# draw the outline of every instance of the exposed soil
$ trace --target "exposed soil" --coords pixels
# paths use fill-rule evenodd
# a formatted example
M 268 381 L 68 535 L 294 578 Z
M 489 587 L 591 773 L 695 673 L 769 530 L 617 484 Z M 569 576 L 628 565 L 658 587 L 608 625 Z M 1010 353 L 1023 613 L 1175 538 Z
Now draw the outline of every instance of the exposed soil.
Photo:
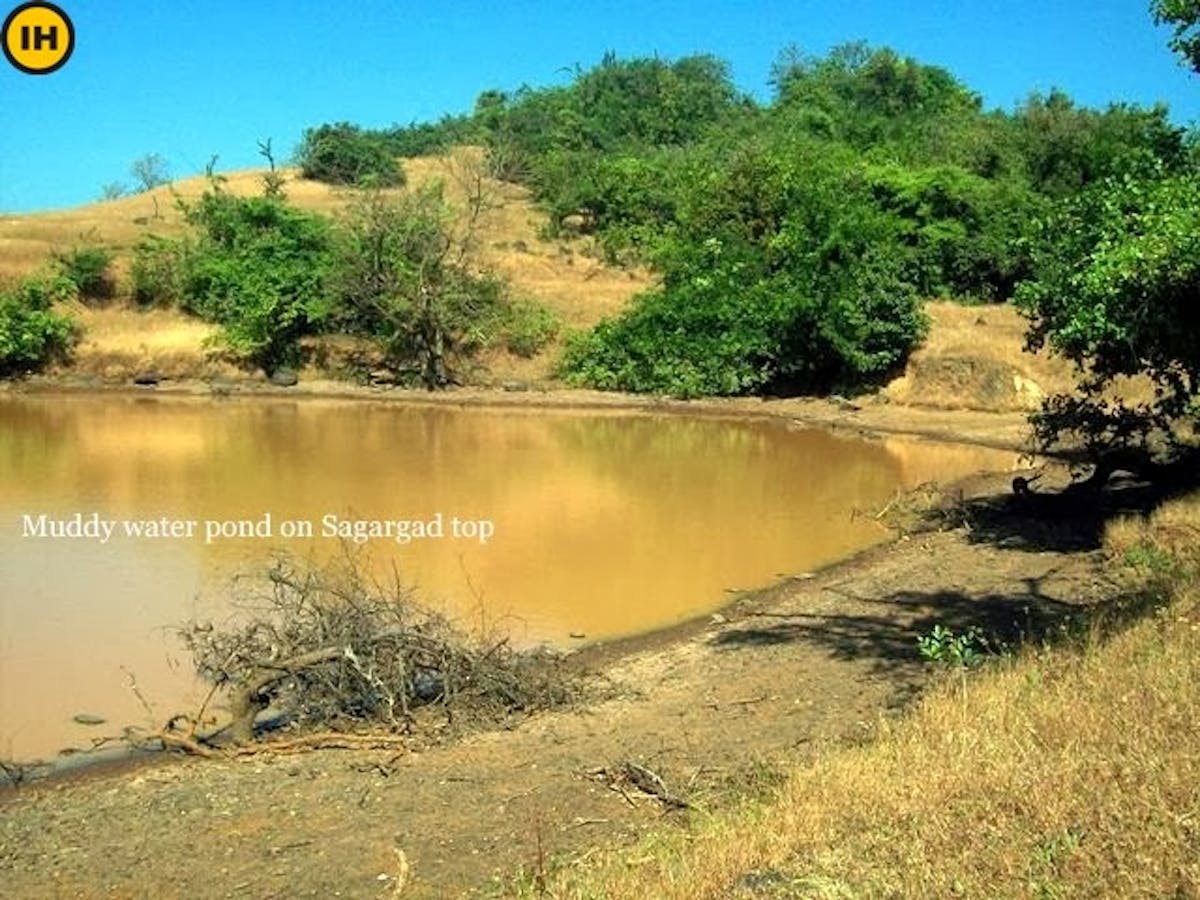
M 383 897 L 455 896 L 474 890 L 494 890 L 518 870 L 535 871 L 553 856 L 632 838 L 667 821 L 686 822 L 689 810 L 644 792 L 626 763 L 636 763 L 661 776 L 667 794 L 701 811 L 765 785 L 772 766 L 827 745 L 866 738 L 879 718 L 904 707 L 929 676 L 916 651 L 916 638 L 938 623 L 959 629 L 980 621 L 1008 639 L 1045 628 L 1082 605 L 1103 600 L 1116 590 L 1102 576 L 1097 522 L 1091 518 L 1054 520 L 1006 499 L 946 529 L 903 538 L 813 576 L 801 573 L 771 589 L 737 599 L 724 614 L 662 634 L 586 651 L 581 658 L 608 678 L 615 695 L 604 702 L 513 722 L 510 728 L 419 751 L 314 751 L 299 755 L 266 754 L 235 759 L 174 759 L 0 791 L 0 879 L 8 896 Z M 969 486 L 971 493 L 999 496 L 1007 491 L 1007 477 L 993 476 Z

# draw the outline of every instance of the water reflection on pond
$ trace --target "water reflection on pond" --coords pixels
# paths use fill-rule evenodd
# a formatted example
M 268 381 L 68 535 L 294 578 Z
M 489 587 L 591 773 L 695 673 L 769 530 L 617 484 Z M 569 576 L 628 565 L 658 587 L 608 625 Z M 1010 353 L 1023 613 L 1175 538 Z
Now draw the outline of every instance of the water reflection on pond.
M 427 597 L 469 625 L 483 617 L 525 642 L 569 643 L 571 633 L 600 639 L 661 627 L 721 606 L 729 590 L 764 585 L 782 575 L 816 568 L 886 537 L 878 522 L 852 512 L 880 508 L 898 487 L 1013 464 L 1014 454 L 902 440 L 866 441 L 770 422 L 738 422 L 637 413 L 455 408 L 334 401 L 223 401 L 145 397 L 0 396 L 0 756 L 29 756 L 102 732 L 69 721 L 80 710 L 105 716 L 111 725 L 150 720 L 133 689 L 134 681 L 160 721 L 188 704 L 196 686 L 170 626 L 196 615 L 220 617 L 226 611 L 229 577 L 262 570 L 274 549 L 323 558 L 343 551 L 339 539 L 322 536 L 323 520 L 427 521 L 441 514 L 445 535 L 402 543 L 381 538 L 362 545 L 381 572 L 394 566 Z M 110 540 L 35 537 L 29 531 L 43 513 L 49 522 L 81 515 L 119 524 Z M 195 523 L 192 538 L 125 536 L 120 522 L 164 519 Z M 270 515 L 272 537 L 205 540 L 205 522 L 261 521 Z M 491 539 L 450 534 L 453 519 L 494 527 Z M 312 523 L 312 538 L 281 539 L 286 522 Z

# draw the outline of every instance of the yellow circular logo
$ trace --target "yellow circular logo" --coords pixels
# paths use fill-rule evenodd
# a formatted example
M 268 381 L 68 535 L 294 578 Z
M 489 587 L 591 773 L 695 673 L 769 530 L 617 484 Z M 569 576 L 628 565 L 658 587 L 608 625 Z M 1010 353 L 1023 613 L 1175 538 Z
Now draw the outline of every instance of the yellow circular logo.
M 14 9 L 5 20 L 1 33 L 4 54 L 13 66 L 24 73 L 36 75 L 49 74 L 64 66 L 74 50 L 75 38 L 74 26 L 70 19 L 59 7 L 47 2 L 27 2 Z

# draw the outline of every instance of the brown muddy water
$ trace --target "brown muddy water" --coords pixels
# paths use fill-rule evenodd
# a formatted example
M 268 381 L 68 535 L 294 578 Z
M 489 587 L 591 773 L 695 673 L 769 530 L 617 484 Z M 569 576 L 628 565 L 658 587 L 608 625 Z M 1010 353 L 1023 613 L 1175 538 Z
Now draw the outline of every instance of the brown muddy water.
M 135 724 L 155 728 L 176 712 L 195 710 L 201 693 L 172 627 L 194 617 L 220 619 L 231 614 L 231 579 L 263 572 L 278 549 L 322 560 L 357 545 L 380 570 L 394 566 L 426 602 L 441 607 L 466 627 L 503 628 L 518 642 L 564 646 L 661 628 L 721 607 L 732 590 L 748 589 L 833 562 L 888 536 L 871 515 L 902 487 L 1015 465 L 1015 453 L 914 441 L 853 439 L 773 421 L 734 421 L 632 412 L 454 408 L 360 402 L 89 396 L 0 397 L 0 759 L 44 756 Z M 82 712 L 106 721 L 89 727 L 72 720 Z

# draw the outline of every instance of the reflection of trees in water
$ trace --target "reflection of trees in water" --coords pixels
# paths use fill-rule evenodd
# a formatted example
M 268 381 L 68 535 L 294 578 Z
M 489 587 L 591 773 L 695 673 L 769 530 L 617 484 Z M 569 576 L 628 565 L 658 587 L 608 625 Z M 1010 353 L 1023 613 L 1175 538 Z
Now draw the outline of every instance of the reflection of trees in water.
M 1014 451 L 1006 451 L 964 444 L 940 443 L 901 438 L 885 438 L 879 444 L 898 463 L 904 484 L 911 486 L 925 482 L 935 481 L 943 484 L 975 472 L 990 471 L 1006 472 L 1018 468 L 1019 454 Z
M 712 548 L 715 563 L 736 558 L 749 543 L 812 541 L 832 554 L 861 541 L 870 523 L 851 523 L 851 510 L 878 508 L 923 454 L 938 454 L 936 445 L 902 445 L 845 438 L 822 431 L 793 429 L 781 422 L 750 422 L 602 411 L 464 409 L 313 400 L 215 402 L 195 399 L 35 398 L 7 411 L 6 472 L 46 472 L 37 459 L 53 453 L 56 465 L 25 488 L 29 502 L 55 496 L 99 498 L 104 513 L 115 517 L 252 518 L 270 510 L 276 522 L 286 518 L 318 521 L 327 512 L 362 518 L 424 518 L 438 511 L 497 519 L 504 534 L 579 544 L 678 536 L 688 546 Z
M 67 455 L 81 424 L 71 411 L 57 404 L 15 396 L 0 396 L 0 473 L 15 473 L 48 470 L 53 472 L 71 464 L 71 459 Z M 5 479 L 5 495 L 14 496 L 21 486 L 18 482 L 9 486 Z
M 848 509 L 860 498 L 877 496 L 898 484 L 898 462 L 874 442 L 842 438 L 820 430 L 793 430 L 779 422 L 750 422 L 676 418 L 663 416 L 575 422 L 561 426 L 558 433 L 572 457 L 587 459 L 593 471 L 635 492 L 677 491 L 682 499 L 696 495 L 701 509 L 726 499 L 722 506 L 758 504 L 764 512 L 793 505 L 823 509 Z
M 0 434 L 0 452 L 9 472 L 42 472 L 59 490 L 103 497 L 117 509 L 135 514 L 142 505 L 168 497 L 188 515 L 226 516 L 268 507 L 297 517 L 313 508 L 341 510 L 358 495 L 374 505 L 408 499 L 414 492 L 428 502 L 475 501 L 518 505 L 545 497 L 548 478 L 564 491 L 573 484 L 580 499 L 606 497 L 609 501 L 667 494 L 704 503 L 759 502 L 769 509 L 785 502 L 823 506 L 885 492 L 897 483 L 903 463 L 878 444 L 840 438 L 820 431 L 793 431 L 777 423 L 747 423 L 638 414 L 456 409 L 310 401 L 231 402 L 88 397 L 23 400 L 0 407 L 8 427 Z M 35 490 L 41 497 L 54 491 L 45 482 Z M 46 459 L 56 462 L 47 474 Z

